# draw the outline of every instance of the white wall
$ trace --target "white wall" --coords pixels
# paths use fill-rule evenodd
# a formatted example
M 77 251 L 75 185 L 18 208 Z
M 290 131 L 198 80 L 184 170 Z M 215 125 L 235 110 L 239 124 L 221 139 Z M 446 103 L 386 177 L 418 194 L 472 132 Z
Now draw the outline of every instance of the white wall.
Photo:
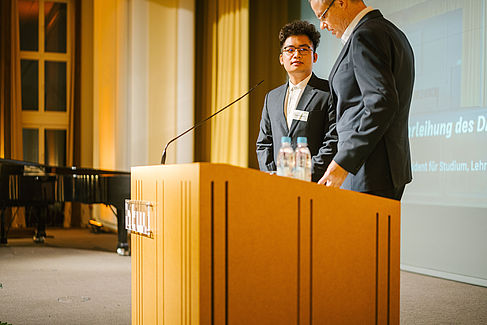
M 129 86 L 128 95 L 129 109 L 128 142 L 129 166 L 159 164 L 164 145 L 171 139 L 194 124 L 194 0 L 167 1 L 129 0 Z M 193 134 L 189 133 L 169 146 L 166 163 L 193 162 Z

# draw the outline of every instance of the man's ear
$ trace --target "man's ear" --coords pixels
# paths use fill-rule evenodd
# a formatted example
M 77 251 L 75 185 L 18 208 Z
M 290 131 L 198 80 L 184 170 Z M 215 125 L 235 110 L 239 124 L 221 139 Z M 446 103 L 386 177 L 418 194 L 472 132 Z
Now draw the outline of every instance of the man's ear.
M 318 58 L 318 54 L 315 52 L 313 52 L 313 63 L 317 63 L 316 62 Z
M 279 56 L 279 61 L 281 65 L 284 65 L 283 57 L 282 52 Z

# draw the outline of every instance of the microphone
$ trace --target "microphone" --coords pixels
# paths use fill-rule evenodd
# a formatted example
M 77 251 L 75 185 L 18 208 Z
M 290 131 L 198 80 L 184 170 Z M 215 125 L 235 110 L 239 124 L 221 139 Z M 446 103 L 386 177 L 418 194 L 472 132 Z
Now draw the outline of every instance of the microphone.
M 201 121 L 182 133 L 169 141 L 166 145 L 163 152 L 161 159 L 161 164 L 163 165 L 165 164 L 166 156 L 166 151 L 169 145 L 170 144 L 182 136 L 194 129 L 200 126 L 213 117 L 232 105 L 240 100 L 249 94 L 263 82 L 265 80 L 262 80 L 254 86 L 248 91 L 244 94 L 229 104 L 219 110 L 213 114 Z

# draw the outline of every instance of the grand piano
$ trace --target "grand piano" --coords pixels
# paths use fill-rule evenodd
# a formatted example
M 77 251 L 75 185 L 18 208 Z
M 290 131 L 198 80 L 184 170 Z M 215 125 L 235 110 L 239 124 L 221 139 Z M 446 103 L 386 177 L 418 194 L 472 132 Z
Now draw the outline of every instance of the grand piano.
M 117 250 L 118 255 L 126 255 L 130 254 L 125 226 L 125 209 L 124 205 L 125 199 L 130 199 L 130 173 L 126 172 L 70 167 L 57 167 L 22 161 L 0 159 L 0 244 L 6 244 L 10 220 L 6 220 L 6 208 L 16 206 L 33 207 L 40 211 L 57 202 L 79 202 L 89 204 L 96 204 L 101 203 L 115 207 L 117 218 L 118 237 Z M 38 221 L 36 234 L 42 234 L 45 229 L 46 220 L 45 215 Z

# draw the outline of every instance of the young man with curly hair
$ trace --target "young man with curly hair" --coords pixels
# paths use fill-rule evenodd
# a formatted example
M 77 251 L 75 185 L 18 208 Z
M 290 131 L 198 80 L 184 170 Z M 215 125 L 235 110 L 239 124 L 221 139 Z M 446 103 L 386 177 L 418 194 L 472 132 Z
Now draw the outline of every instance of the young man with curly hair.
M 321 178 L 336 152 L 337 138 L 335 127 L 335 112 L 332 108 L 329 101 L 329 88 L 328 81 L 316 77 L 312 70 L 313 65 L 317 60 L 318 56 L 316 52 L 320 39 L 320 34 L 313 25 L 305 21 L 295 21 L 282 27 L 279 34 L 279 38 L 281 50 L 279 57 L 280 62 L 288 74 L 289 81 L 277 88 L 272 90 L 266 95 L 261 119 L 259 136 L 256 143 L 259 166 L 262 171 L 275 171 L 278 152 L 281 144 L 281 136 L 291 136 L 291 143 L 294 149 L 298 137 L 306 137 L 312 157 L 312 180 L 316 182 Z

